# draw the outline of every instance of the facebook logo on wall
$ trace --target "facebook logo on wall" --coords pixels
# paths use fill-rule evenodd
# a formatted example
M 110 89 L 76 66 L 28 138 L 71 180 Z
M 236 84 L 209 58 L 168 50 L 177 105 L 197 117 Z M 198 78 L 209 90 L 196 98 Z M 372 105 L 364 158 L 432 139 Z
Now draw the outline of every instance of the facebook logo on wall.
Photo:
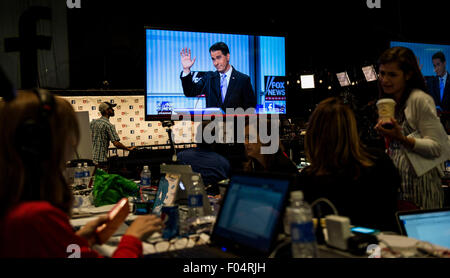
M 67 0 L 66 2 L 67 8 L 71 9 L 76 8 L 81 8 L 81 0 Z

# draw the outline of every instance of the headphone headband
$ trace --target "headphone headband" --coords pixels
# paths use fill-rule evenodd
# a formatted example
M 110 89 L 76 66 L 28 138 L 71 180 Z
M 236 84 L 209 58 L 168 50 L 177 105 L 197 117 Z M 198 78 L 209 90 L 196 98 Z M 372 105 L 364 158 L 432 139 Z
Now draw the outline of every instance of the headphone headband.
M 52 144 L 51 132 L 49 120 L 50 115 L 53 113 L 55 105 L 55 98 L 50 92 L 44 89 L 36 88 L 31 91 L 38 97 L 39 105 L 38 117 L 35 119 L 28 119 L 19 126 L 16 132 L 16 141 L 18 149 L 24 159 L 40 160 L 50 154 L 50 148 Z

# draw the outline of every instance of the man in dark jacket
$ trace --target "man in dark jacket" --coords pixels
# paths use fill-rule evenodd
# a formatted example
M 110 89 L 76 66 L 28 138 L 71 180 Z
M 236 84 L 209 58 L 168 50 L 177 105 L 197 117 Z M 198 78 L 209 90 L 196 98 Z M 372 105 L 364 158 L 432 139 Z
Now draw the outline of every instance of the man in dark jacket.
M 245 110 L 250 107 L 255 108 L 257 100 L 250 81 L 250 77 L 238 71 L 229 64 L 230 55 L 228 46 L 222 42 L 217 42 L 209 48 L 212 61 L 217 71 L 213 72 L 208 72 L 196 82 L 194 82 L 191 70 L 196 58 L 192 59 L 190 49 L 182 49 L 180 54 L 183 68 L 181 75 L 182 86 L 185 96 L 190 97 L 194 97 L 200 95 L 206 95 L 206 107 L 220 107 L 224 112 L 228 108 L 242 108 Z

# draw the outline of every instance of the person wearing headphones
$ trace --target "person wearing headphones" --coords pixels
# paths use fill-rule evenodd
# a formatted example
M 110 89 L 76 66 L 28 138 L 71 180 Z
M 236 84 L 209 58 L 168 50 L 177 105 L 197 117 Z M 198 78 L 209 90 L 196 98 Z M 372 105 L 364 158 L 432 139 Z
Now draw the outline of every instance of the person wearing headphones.
M 16 96 L 9 100 L 5 99 L 0 101 L 0 129 L 3 133 L 0 137 L 0 257 L 69 257 L 72 253 L 71 246 L 78 246 L 80 258 L 101 257 L 92 247 L 97 242 L 96 229 L 107 221 L 108 217 L 104 215 L 88 223 L 79 230 L 75 232 L 69 221 L 74 199 L 70 188 L 63 175 L 66 161 L 70 160 L 79 142 L 79 128 L 76 116 L 72 107 L 67 101 L 44 90 L 34 90 L 32 91 L 18 91 Z M 155 232 L 160 231 L 164 226 L 161 219 L 155 215 L 144 215 L 135 219 L 125 232 L 112 257 L 140 257 L 143 253 L 142 241 Z

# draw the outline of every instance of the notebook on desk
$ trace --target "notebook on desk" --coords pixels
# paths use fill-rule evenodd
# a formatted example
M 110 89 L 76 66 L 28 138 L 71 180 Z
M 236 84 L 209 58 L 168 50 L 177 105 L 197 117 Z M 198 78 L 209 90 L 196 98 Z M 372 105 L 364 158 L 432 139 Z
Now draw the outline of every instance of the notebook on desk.
M 397 212 L 396 215 L 400 230 L 403 235 L 423 241 L 429 242 L 435 245 L 441 246 L 446 248 L 450 248 L 450 208 L 444 208 L 442 209 L 420 210 Z
M 224 197 L 223 203 L 216 219 L 212 234 L 210 239 L 211 243 L 205 246 L 197 246 L 182 251 L 187 251 L 199 249 L 198 256 L 193 253 L 187 253 L 185 257 L 210 257 L 223 258 L 249 256 L 254 257 L 268 257 L 272 251 L 278 235 L 290 185 L 293 181 L 293 177 L 288 175 L 238 173 L 233 175 L 230 180 L 229 187 Z M 155 258 L 161 255 L 165 257 L 163 254 L 154 254 Z M 182 253 L 177 251 L 167 253 Z M 184 257 L 182 256 L 171 256 L 173 257 Z

